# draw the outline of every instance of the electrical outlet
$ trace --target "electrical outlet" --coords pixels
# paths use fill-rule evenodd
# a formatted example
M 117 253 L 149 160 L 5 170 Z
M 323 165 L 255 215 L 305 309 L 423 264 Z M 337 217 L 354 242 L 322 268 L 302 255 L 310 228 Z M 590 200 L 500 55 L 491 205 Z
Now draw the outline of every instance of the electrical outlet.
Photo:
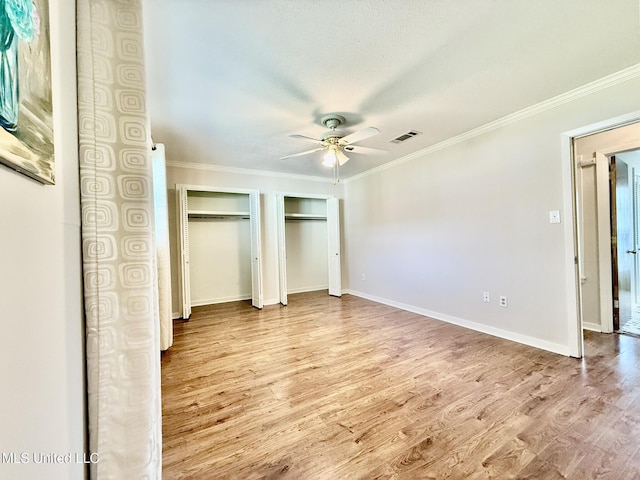
M 366 280 L 366 276 L 363 272 L 361 275 L 361 280 L 364 281 Z
M 560 211 L 558 210 L 554 210 L 549 212 L 549 222 L 552 224 L 557 224 L 561 223 L 560 215 Z
M 483 292 L 483 302 L 488 303 L 490 303 L 490 293 L 488 292 Z
M 507 297 L 505 296 L 501 296 L 500 299 L 500 306 L 503 307 L 507 307 L 508 302 L 507 301 Z

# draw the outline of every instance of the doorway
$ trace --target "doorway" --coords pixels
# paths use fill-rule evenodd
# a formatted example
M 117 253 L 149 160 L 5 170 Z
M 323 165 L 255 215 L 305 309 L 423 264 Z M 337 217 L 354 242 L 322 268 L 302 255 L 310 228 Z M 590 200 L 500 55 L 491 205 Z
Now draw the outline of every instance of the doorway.
M 638 293 L 638 279 L 640 258 L 638 258 L 639 242 L 638 228 L 640 224 L 638 202 L 640 195 L 638 191 L 640 187 L 640 149 L 621 153 L 610 158 L 610 177 L 612 236 L 612 267 L 614 311 L 613 324 L 614 331 L 625 334 L 640 335 L 640 316 L 639 312 L 640 300 Z
M 180 266 L 181 302 L 183 319 L 189 319 L 192 305 L 201 305 L 249 299 L 255 308 L 263 308 L 259 191 L 176 184 Z M 197 261 L 191 262 L 191 256 L 197 256 Z
M 578 276 L 577 280 L 580 324 L 580 339 L 583 329 L 606 333 L 618 331 L 632 320 L 638 304 L 637 283 L 638 273 L 637 258 L 638 204 L 633 200 L 638 198 L 636 177 L 640 172 L 640 162 L 635 164 L 640 148 L 640 124 L 635 123 L 608 130 L 577 137 L 573 139 L 577 254 L 576 261 Z
M 279 279 L 280 301 L 281 305 L 288 305 L 288 293 L 328 289 L 329 296 L 342 296 L 341 274 L 339 212 L 339 201 L 336 197 L 320 195 L 276 193 Z

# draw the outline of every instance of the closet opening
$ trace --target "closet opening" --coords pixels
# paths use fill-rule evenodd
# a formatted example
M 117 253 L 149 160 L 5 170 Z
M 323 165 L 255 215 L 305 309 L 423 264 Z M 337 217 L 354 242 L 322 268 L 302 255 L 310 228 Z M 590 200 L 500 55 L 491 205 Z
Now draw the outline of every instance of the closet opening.
M 178 194 L 179 230 L 181 265 L 180 277 L 181 289 L 182 318 L 189 319 L 192 306 L 197 306 L 251 299 L 253 307 L 259 308 L 263 307 L 261 269 L 259 192 L 255 190 L 234 190 L 211 187 L 176 185 Z
M 276 202 L 278 214 L 278 252 L 280 299 L 281 305 L 288 305 L 288 293 L 297 293 L 321 290 L 327 290 L 329 295 L 341 296 L 341 276 L 339 210 L 338 198 L 329 196 L 276 193 Z

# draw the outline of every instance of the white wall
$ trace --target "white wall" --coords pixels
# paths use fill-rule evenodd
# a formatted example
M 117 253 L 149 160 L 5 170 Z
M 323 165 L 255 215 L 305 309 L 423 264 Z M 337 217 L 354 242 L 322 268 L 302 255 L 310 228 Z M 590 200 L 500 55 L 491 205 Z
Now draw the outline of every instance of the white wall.
M 312 220 L 286 219 L 285 224 L 286 264 L 287 291 L 289 294 L 301 292 L 321 290 L 329 288 L 328 257 L 328 232 L 326 220 Z M 308 198 L 284 197 L 284 214 L 304 214 L 319 215 L 326 218 L 327 212 L 327 200 L 319 198 Z
M 179 268 L 177 250 L 176 200 L 175 185 L 182 184 L 208 186 L 212 187 L 260 190 L 262 249 L 262 265 L 264 305 L 275 304 L 279 302 L 278 258 L 277 253 L 277 233 L 275 193 L 330 195 L 343 199 L 344 185 L 340 183 L 333 185 L 330 173 L 326 181 L 299 176 L 262 173 L 257 172 L 209 168 L 188 163 L 186 169 L 171 162 L 184 157 L 182 152 L 173 150 L 170 143 L 154 136 L 154 140 L 165 143 L 168 166 L 167 171 L 167 183 L 169 192 L 169 220 L 170 224 L 172 271 L 172 302 L 174 310 L 174 317 L 179 317 L 177 310 L 179 304 Z M 343 255 L 343 283 L 345 280 L 345 255 Z M 345 225 L 341 220 L 341 230 Z
M 82 316 L 79 195 L 78 191 L 77 124 L 75 85 L 75 3 L 52 0 L 48 3 L 51 13 L 56 186 L 43 186 L 4 167 L 0 167 L 0 313 L 2 332 L 0 336 L 0 453 L 80 454 L 81 458 L 84 450 L 83 323 Z M 84 478 L 83 464 L 70 463 L 52 464 L 6 464 L 0 460 L 0 477 L 14 480 L 39 478 L 56 479 Z
M 241 217 L 215 218 L 190 217 L 188 222 L 189 232 L 189 242 L 191 302 L 193 306 L 204 305 L 246 299 L 250 299 L 252 295 L 251 254 L 251 236 L 250 219 Z M 188 210 L 212 212 L 250 212 L 249 194 L 198 192 L 191 191 L 188 195 Z
M 395 166 L 349 180 L 345 187 L 345 217 L 349 288 L 353 293 L 562 353 L 569 353 L 568 313 L 576 301 L 567 294 L 566 265 L 574 253 L 565 251 L 564 224 L 549 224 L 549 210 L 563 210 L 563 180 L 562 133 L 573 129 L 640 109 L 640 78 L 633 79 L 569 101 L 506 125 Z M 508 296 L 508 308 L 502 308 L 497 304 L 500 295 Z M 491 303 L 483 303 L 482 291 L 491 292 Z M 561 212 L 563 222 L 571 222 L 570 212 Z
M 193 306 L 212 304 L 251 298 L 252 281 L 251 274 L 251 242 L 250 221 L 246 219 L 212 220 L 198 220 L 189 220 L 189 245 L 191 300 Z
M 327 225 L 326 221 L 309 220 L 305 221 L 294 220 L 285 222 L 286 248 L 287 290 L 289 294 L 300 292 L 328 289 L 328 256 Z

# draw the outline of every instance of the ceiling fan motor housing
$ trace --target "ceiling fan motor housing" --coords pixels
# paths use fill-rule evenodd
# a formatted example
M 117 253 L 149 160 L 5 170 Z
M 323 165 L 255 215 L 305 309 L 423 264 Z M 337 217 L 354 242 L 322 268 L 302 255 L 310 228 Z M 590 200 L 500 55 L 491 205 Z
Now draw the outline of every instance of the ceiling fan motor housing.
M 346 120 L 344 117 L 336 114 L 329 114 L 321 117 L 321 121 L 327 128 L 334 129 L 343 124 Z
M 326 133 L 321 137 L 322 142 L 324 142 L 328 144 L 337 144 L 339 140 L 343 137 L 344 137 L 344 134 L 333 131 Z

